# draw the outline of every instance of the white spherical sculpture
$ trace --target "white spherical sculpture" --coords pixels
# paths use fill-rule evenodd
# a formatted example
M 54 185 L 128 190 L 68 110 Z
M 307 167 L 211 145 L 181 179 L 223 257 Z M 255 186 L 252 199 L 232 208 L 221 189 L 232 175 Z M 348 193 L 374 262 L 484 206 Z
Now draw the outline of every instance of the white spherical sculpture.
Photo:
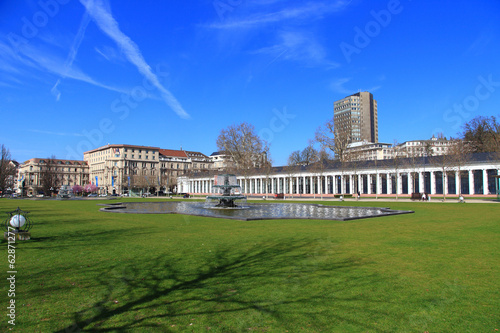
M 13 227 L 17 228 L 21 228 L 26 222 L 26 220 L 24 216 L 22 215 L 14 215 L 10 220 L 10 225 Z

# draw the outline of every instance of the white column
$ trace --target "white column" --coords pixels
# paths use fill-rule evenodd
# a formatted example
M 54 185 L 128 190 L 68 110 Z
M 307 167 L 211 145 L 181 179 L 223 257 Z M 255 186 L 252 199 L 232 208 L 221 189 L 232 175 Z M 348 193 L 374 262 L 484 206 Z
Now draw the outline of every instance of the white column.
M 458 171 L 456 171 L 455 174 L 456 193 L 457 195 L 461 193 L 461 179 L 460 175 Z
M 382 194 L 382 174 L 378 174 L 377 177 L 377 192 L 378 194 Z
M 397 194 L 401 194 L 403 193 L 402 178 L 402 174 L 400 173 L 398 174 L 397 175 Z
M 422 193 L 425 191 L 424 180 L 424 173 L 422 172 L 417 173 L 419 174 L 419 192 Z
M 393 194 L 392 189 L 392 174 L 388 173 L 387 175 L 386 173 L 387 185 L 387 194 Z
M 436 194 L 436 180 L 435 173 L 436 172 L 432 171 L 430 173 L 431 189 L 431 193 L 429 194 Z
M 448 176 L 446 172 L 443 172 L 443 179 L 444 177 L 443 184 L 443 191 L 444 195 L 447 195 L 448 193 Z
M 473 170 L 469 170 L 468 172 L 469 178 L 469 194 L 475 194 L 474 183 L 474 175 L 472 171 Z
M 413 176 L 411 172 L 408 172 L 407 175 L 407 181 L 408 191 L 410 195 L 414 192 L 413 183 Z
M 373 175 L 369 174 L 367 176 L 367 194 L 372 194 L 372 186 L 371 188 L 372 182 L 372 176 Z
M 485 194 L 485 195 L 489 194 L 488 181 L 488 174 L 486 169 L 484 169 L 482 170 L 483 180 L 483 194 Z
M 305 194 L 306 192 L 306 178 L 304 175 L 302 178 L 302 194 Z

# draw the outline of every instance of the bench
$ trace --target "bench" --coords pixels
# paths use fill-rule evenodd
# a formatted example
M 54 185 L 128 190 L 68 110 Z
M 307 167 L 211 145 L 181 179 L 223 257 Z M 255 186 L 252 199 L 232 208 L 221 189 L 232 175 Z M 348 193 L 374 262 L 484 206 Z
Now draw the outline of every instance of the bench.
M 411 200 L 422 200 L 422 193 L 412 193 L 411 196 Z
M 351 194 L 336 194 L 335 193 L 334 198 L 340 198 L 342 196 L 344 199 L 349 198 L 353 198 L 353 195 Z

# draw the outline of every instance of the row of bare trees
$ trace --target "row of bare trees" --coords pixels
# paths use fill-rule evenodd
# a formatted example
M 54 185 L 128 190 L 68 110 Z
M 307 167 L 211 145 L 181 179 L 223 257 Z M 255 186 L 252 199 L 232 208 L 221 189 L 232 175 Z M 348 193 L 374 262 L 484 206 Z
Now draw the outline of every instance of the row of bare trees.
M 392 158 L 386 161 L 374 160 L 376 168 L 389 168 L 394 170 L 396 189 L 401 186 L 398 175 L 402 169 L 410 170 L 409 174 L 413 180 L 413 189 L 417 188 L 415 182 L 417 170 L 422 163 L 422 159 L 433 157 L 426 162 L 440 167 L 444 175 L 456 170 L 460 175 L 474 152 L 497 152 L 500 159 L 500 126 L 495 117 L 477 117 L 466 124 L 460 138 L 450 139 L 452 143 L 445 154 L 432 157 L 432 150 L 430 146 L 423 147 L 424 151 L 409 151 L 400 149 L 398 143 L 394 141 Z M 366 158 L 359 152 L 348 147 L 353 141 L 351 127 L 336 128 L 333 118 L 316 130 L 314 138 L 303 150 L 293 151 L 289 156 L 287 165 L 283 168 L 283 172 L 289 175 L 288 180 L 290 189 L 299 185 L 293 183 L 293 175 L 297 174 L 300 170 L 306 168 L 319 176 L 323 175 L 329 164 L 333 160 L 339 164 L 341 171 L 341 178 L 344 179 L 347 169 L 354 174 L 354 188 L 359 189 L 356 176 Z M 265 174 L 265 193 L 269 192 L 269 178 L 274 171 L 269 153 L 269 144 L 257 135 L 253 126 L 245 122 L 238 125 L 232 125 L 221 131 L 217 141 L 217 148 L 229 158 L 225 170 L 227 172 L 234 172 L 243 176 L 246 182 L 249 176 L 253 174 Z M 344 181 L 341 181 L 341 192 L 345 194 Z M 315 149 L 314 144 L 319 144 L 320 149 Z M 317 193 L 323 193 L 323 189 L 319 188 Z M 316 186 L 321 187 L 321 183 Z

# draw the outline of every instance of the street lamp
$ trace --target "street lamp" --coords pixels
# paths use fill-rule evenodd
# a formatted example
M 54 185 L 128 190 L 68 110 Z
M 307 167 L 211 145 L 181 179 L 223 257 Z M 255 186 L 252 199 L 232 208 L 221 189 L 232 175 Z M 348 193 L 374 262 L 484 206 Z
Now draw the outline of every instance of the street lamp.
M 19 207 L 17 209 L 11 212 L 8 212 L 9 216 L 4 222 L 2 226 L 5 231 L 4 238 L 10 241 L 11 239 L 24 240 L 29 240 L 31 236 L 29 230 L 32 228 L 33 224 L 27 216 L 29 212 L 21 210 Z

